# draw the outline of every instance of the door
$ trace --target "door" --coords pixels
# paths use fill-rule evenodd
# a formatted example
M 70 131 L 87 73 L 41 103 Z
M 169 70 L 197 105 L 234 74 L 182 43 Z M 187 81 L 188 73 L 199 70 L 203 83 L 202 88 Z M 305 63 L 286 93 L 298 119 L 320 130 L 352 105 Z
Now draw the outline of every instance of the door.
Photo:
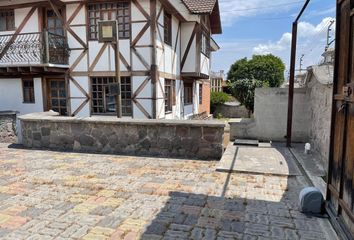
M 330 213 L 337 219 L 342 231 L 349 239 L 353 239 L 354 235 L 354 216 L 353 212 L 354 184 L 354 95 L 354 16 L 354 0 L 337 0 L 336 52 L 334 79 L 334 84 L 332 116 L 331 141 L 330 152 L 327 200 Z
M 65 79 L 48 79 L 48 105 L 49 109 L 59 113 L 61 115 L 68 115 L 67 100 L 67 89 Z

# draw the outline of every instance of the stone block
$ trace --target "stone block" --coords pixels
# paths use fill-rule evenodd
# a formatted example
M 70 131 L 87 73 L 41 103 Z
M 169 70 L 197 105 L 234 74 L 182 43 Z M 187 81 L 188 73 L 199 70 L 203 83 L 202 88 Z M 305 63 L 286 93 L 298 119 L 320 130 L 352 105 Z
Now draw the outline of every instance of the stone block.
M 80 136 L 79 139 L 80 144 L 84 146 L 93 146 L 94 142 L 95 142 L 94 138 L 88 135 L 84 134 Z
M 41 130 L 41 135 L 44 136 L 49 136 L 50 135 L 51 129 L 47 127 L 42 127 Z

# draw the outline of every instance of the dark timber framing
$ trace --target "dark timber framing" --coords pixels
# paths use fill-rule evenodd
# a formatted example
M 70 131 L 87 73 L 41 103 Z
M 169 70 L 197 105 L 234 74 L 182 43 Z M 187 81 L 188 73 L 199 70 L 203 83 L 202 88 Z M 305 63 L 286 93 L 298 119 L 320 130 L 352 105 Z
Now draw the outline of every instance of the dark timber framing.
M 181 62 L 177 62 L 176 53 L 182 37 L 181 31 L 181 22 L 187 21 L 169 1 L 165 0 L 159 0 L 162 6 L 157 9 L 157 0 L 149 0 L 150 4 L 149 12 L 148 13 L 138 0 L 121 0 L 124 2 L 130 2 L 129 7 L 130 15 L 133 14 L 131 10 L 133 5 L 145 19 L 137 21 L 132 21 L 132 16 L 130 16 L 130 31 L 128 40 L 130 41 L 130 59 L 127 58 L 119 51 L 119 57 L 125 70 L 120 72 L 122 77 L 142 76 L 146 77 L 145 79 L 132 95 L 132 101 L 137 108 L 148 118 L 160 118 L 162 107 L 158 109 L 158 100 L 164 99 L 157 95 L 158 91 L 166 92 L 160 79 L 167 78 L 173 80 L 193 80 L 209 77 L 200 73 L 200 63 L 196 65 L 196 72 L 177 74 L 166 73 L 159 70 L 157 51 L 162 48 L 164 54 L 165 46 L 160 28 L 159 18 L 165 11 L 171 14 L 171 19 L 176 18 L 180 21 L 178 27 L 176 36 L 171 39 L 171 47 L 174 51 L 172 59 L 172 69 L 175 69 L 177 63 L 181 65 L 181 72 L 190 51 L 192 43 L 197 36 L 197 58 L 200 58 L 200 42 L 201 24 L 195 22 L 194 29 L 186 51 L 185 51 Z M 30 75 L 32 77 L 42 77 L 42 85 L 43 89 L 47 89 L 46 82 L 46 78 L 55 78 L 59 77 L 65 79 L 67 89 L 69 90 L 70 86 L 74 86 L 82 93 L 82 97 L 73 97 L 68 93 L 67 97 L 69 115 L 75 116 L 88 104 L 92 110 L 91 101 L 92 96 L 90 84 L 87 92 L 80 84 L 77 77 L 84 76 L 89 78 L 94 77 L 112 77 L 115 75 L 114 71 L 97 71 L 95 68 L 106 49 L 112 46 L 104 43 L 92 62 L 89 60 L 90 54 L 88 47 L 90 42 L 88 27 L 89 27 L 88 4 L 112 2 L 112 0 L 94 0 L 63 2 L 59 0 L 44 0 L 31 3 L 17 4 L 1 7 L 3 9 L 11 9 L 31 7 L 30 11 L 14 33 L 20 33 L 35 11 L 38 10 L 38 20 L 39 28 L 44 29 L 44 9 L 52 9 L 57 17 L 62 21 L 65 37 L 71 36 L 78 43 L 77 47 L 70 49 L 77 52 L 75 59 L 71 59 L 71 63 L 69 67 L 30 66 L 12 66 L 0 69 L 1 76 L 5 77 L 9 76 L 14 77 Z M 151 97 L 145 98 L 138 96 L 149 83 L 151 83 L 152 93 Z M 132 30 L 134 23 L 145 23 L 140 31 L 133 37 Z M 85 23 L 77 24 L 72 22 L 81 13 L 85 13 Z M 86 27 L 86 38 L 80 37 L 74 27 Z M 71 99 L 82 99 L 82 101 L 76 109 L 71 109 L 70 102 Z M 149 44 L 139 44 L 140 41 L 147 32 L 149 32 L 151 41 Z M 139 70 L 132 70 L 133 58 L 146 68 Z M 151 100 L 151 112 L 147 111 L 139 100 L 147 100 Z M 68 17 L 66 14 L 66 6 L 70 4 L 78 4 Z M 143 48 L 151 50 L 151 59 L 147 59 L 139 50 Z M 47 109 L 47 93 L 43 91 L 45 109 Z M 87 66 L 87 70 L 78 70 L 78 65 L 82 66 L 83 62 Z M 162 41 L 162 46 L 156 45 L 159 37 Z M 0 56 L 6 54 L 6 49 L 3 49 Z M 12 41 L 16 40 L 16 34 L 14 34 Z

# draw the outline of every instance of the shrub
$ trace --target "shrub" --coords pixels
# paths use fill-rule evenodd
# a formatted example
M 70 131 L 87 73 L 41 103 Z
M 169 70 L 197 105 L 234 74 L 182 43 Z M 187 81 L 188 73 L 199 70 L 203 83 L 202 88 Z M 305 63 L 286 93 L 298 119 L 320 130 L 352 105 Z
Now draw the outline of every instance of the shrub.
M 211 112 L 215 112 L 219 106 L 223 104 L 229 100 L 229 95 L 223 92 L 211 92 L 211 98 L 210 96 L 211 104 Z

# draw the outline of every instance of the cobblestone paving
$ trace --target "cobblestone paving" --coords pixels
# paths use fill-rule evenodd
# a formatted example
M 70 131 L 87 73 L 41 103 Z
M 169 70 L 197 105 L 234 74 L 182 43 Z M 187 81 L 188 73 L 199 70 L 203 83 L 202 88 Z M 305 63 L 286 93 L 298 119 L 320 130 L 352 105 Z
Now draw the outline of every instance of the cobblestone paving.
M 302 177 L 285 177 L 260 175 L 219 173 L 215 171 L 217 162 L 209 162 L 136 157 L 85 154 L 16 149 L 9 149 L 1 144 L 0 149 L 0 239 L 163 239 L 335 239 L 327 219 L 309 218 L 299 212 L 296 205 L 299 190 L 305 185 Z

